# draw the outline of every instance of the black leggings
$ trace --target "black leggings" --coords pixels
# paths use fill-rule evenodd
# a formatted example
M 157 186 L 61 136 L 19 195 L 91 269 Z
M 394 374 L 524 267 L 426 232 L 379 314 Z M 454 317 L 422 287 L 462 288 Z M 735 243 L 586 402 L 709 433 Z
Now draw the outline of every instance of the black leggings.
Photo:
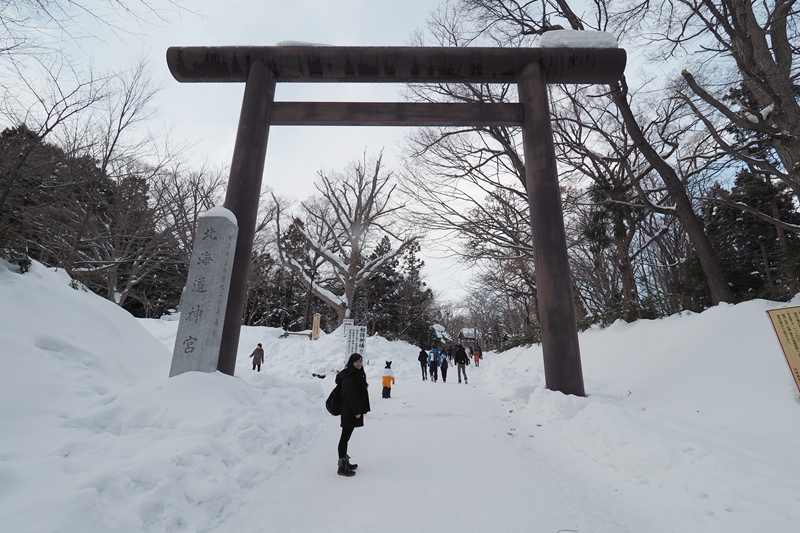
M 355 428 L 353 427 L 342 427 L 342 431 L 340 439 L 338 446 L 338 455 L 340 459 L 346 457 L 347 455 L 348 442 Z

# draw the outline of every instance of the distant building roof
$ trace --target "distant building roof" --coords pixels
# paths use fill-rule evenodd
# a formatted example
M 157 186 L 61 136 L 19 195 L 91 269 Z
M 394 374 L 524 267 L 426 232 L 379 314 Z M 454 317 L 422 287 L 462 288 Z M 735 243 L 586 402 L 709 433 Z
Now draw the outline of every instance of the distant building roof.
M 475 328 L 462 328 L 459 334 L 459 339 L 480 339 L 481 335 L 479 331 Z

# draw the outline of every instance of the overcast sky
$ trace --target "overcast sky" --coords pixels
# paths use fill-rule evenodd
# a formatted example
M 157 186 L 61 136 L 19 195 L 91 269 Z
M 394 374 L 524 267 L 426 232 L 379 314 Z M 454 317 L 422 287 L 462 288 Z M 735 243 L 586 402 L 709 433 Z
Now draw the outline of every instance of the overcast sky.
M 178 138 L 192 138 L 196 143 L 193 153 L 198 167 L 204 159 L 213 164 L 230 164 L 244 84 L 180 84 L 170 75 L 165 58 L 167 47 L 175 46 L 274 45 L 287 40 L 345 46 L 400 46 L 409 44 L 413 32 L 425 26 L 428 16 L 439 4 L 439 0 L 295 0 L 291 2 L 271 0 L 194 0 L 183 2 L 197 13 L 170 14 L 167 22 L 139 29 L 141 36 L 114 36 L 102 29 L 96 30 L 103 43 L 90 47 L 95 66 L 121 67 L 145 57 L 163 88 L 160 95 L 162 127 L 171 127 Z M 279 194 L 303 198 L 313 192 L 312 184 L 319 170 L 337 170 L 363 155 L 374 156 L 383 148 L 385 164 L 396 168 L 406 128 L 368 127 L 272 127 L 270 133 L 263 184 Z M 400 101 L 401 86 L 350 84 L 278 84 L 276 100 Z M 432 287 L 454 301 L 464 295 L 461 285 L 467 274 L 451 261 L 437 260 L 430 250 L 425 255 L 427 280 Z
M 230 162 L 243 92 L 244 84 L 180 84 L 171 77 L 166 66 L 165 53 L 168 46 L 221 45 L 274 45 L 283 41 L 298 41 L 339 45 L 405 45 L 414 30 L 424 25 L 429 12 L 438 5 L 438 0 L 384 1 L 273 1 L 234 0 L 224 2 L 214 1 L 190 2 L 202 17 L 187 14 L 175 19 L 171 27 L 152 28 L 152 37 L 142 43 L 142 52 L 164 78 L 163 99 L 168 116 L 173 116 L 177 126 L 194 135 L 203 136 L 201 153 L 208 154 L 209 159 Z M 338 169 L 362 154 L 365 149 L 374 154 L 385 147 L 387 155 L 394 155 L 394 144 L 400 141 L 406 129 L 398 128 L 273 127 L 270 133 L 264 182 L 280 194 L 297 194 L 299 190 L 309 190 L 318 169 Z M 397 100 L 400 86 L 349 84 L 278 84 L 276 100 Z

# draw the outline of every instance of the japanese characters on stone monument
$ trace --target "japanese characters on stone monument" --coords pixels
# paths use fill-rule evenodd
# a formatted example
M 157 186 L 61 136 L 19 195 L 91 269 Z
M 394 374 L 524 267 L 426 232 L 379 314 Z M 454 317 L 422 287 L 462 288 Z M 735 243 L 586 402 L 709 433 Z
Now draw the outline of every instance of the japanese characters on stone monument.
M 187 281 L 180 303 L 181 314 L 169 377 L 190 371 L 213 372 L 217 371 L 218 362 L 238 229 L 235 216 L 226 208 L 216 207 L 201 215 L 198 222 Z

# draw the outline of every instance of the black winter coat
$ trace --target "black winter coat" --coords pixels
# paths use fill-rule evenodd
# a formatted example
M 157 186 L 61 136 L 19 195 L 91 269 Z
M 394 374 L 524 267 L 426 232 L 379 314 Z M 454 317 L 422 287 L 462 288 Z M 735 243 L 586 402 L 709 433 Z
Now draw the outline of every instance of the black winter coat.
M 354 368 L 344 370 L 338 374 L 336 379 L 337 383 L 341 385 L 342 407 L 341 416 L 341 427 L 362 427 L 364 424 L 364 415 L 370 411 L 370 405 L 368 393 L 368 386 L 365 373 L 363 369 L 359 370 Z M 354 416 L 359 413 L 363 416 L 357 418 Z
M 454 357 L 456 364 L 468 364 L 468 359 L 465 351 L 463 347 L 457 347 Z
M 418 361 L 424 364 L 427 364 L 427 359 L 428 357 L 426 352 L 421 350 L 419 355 L 418 357 Z

